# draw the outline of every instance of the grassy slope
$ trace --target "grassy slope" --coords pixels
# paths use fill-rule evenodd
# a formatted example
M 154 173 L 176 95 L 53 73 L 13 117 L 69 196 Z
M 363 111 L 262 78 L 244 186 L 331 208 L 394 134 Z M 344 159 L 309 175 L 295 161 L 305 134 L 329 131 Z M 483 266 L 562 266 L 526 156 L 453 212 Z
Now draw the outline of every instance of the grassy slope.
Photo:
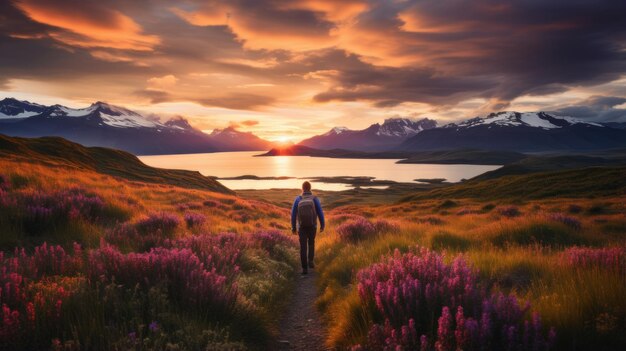
M 475 180 L 482 180 L 493 179 L 509 175 L 518 175 L 542 172 L 555 171 L 591 167 L 606 167 L 626 165 L 626 158 L 623 154 L 603 155 L 597 155 L 593 154 L 583 155 L 564 155 L 542 156 L 531 156 L 513 163 L 504 166 L 500 168 L 480 175 L 473 178 Z
M 210 314 L 200 315 L 182 307 L 160 286 L 149 286 L 147 291 L 121 284 L 99 288 L 85 279 L 86 272 L 60 274 L 44 279 L 27 274 L 23 289 L 52 289 L 56 281 L 76 281 L 79 287 L 63 306 L 63 317 L 53 329 L 45 325 L 54 320 L 43 318 L 34 338 L 18 338 L 0 348 L 17 350 L 40 349 L 49 345 L 52 338 L 60 338 L 62 343 L 80 342 L 84 349 L 126 349 L 127 336 L 132 330 L 146 332 L 148 323 L 158 320 L 159 326 L 158 338 L 144 339 L 145 349 L 165 349 L 164 342 L 174 344 L 181 349 L 237 349 L 241 342 L 252 349 L 264 349 L 292 286 L 296 253 L 293 245 L 278 244 L 272 247 L 271 237 L 267 239 L 262 235 L 268 231 L 284 229 L 288 227 L 288 210 L 265 203 L 208 190 L 213 183 L 200 176 L 181 181 L 182 187 L 169 184 L 179 172 L 154 169 L 137 164 L 135 156 L 107 149 L 78 147 L 59 139 L 12 140 L 0 138 L 0 249 L 5 251 L 0 266 L 4 259 L 11 256 L 15 247 L 25 247 L 27 254 L 43 243 L 64 245 L 66 252 L 71 252 L 72 243 L 77 241 L 86 251 L 97 250 L 103 242 L 115 245 L 124 253 L 141 253 L 164 244 L 166 240 L 179 240 L 192 236 L 205 237 L 227 232 L 241 237 L 243 243 L 239 244 L 198 247 L 198 251 L 217 250 L 216 257 L 223 251 L 239 251 L 237 260 L 224 267 L 218 265 L 217 274 L 224 274 L 238 286 L 239 296 L 230 316 L 217 320 Z M 102 200 L 104 207 L 94 217 L 86 218 L 65 212 L 50 219 L 29 216 L 28 202 L 51 206 L 55 204 L 40 199 L 53 195 L 54 201 L 64 199 L 54 195 L 69 189 L 79 189 L 79 193 Z M 162 213 L 175 219 L 177 224 L 173 230 L 134 232 L 149 215 Z M 190 213 L 205 220 L 191 226 L 184 220 Z M 9 306 L 23 313 L 21 304 L 8 301 Z M 236 275 L 226 273 L 234 264 L 240 268 Z M 116 295 L 109 300 L 102 298 L 104 292 Z M 38 227 L 29 229 L 28 224 L 41 223 Z M 151 174 L 133 174 L 133 169 Z M 143 282 L 143 277 L 137 276 L 137 282 Z M 202 256 L 211 261 L 211 255 Z M 151 295 L 159 292 L 158 299 Z M 106 320 L 106 326 L 99 323 Z
M 0 157 L 11 160 L 32 162 L 41 164 L 62 166 L 95 171 L 99 173 L 120 177 L 129 180 L 160 184 L 165 184 L 196 189 L 200 189 L 232 194 L 233 192 L 212 178 L 202 176 L 199 172 L 161 169 L 150 167 L 142 163 L 138 158 L 131 154 L 123 151 L 98 147 L 87 147 L 56 137 L 33 138 L 35 139 L 8 137 L 0 134 Z
M 431 198 L 478 198 L 486 200 L 495 199 L 525 199 L 556 198 L 561 197 L 566 198 L 612 196 L 623 196 L 626 192 L 626 167 L 594 167 L 589 168 L 561 171 L 557 171 L 524 175 L 514 175 L 488 180 L 474 180 L 405 197 L 402 201 L 413 201 Z
M 344 348 L 364 341 L 375 316 L 365 309 L 357 291 L 357 271 L 381 261 L 396 249 L 406 252 L 418 245 L 449 254 L 463 253 L 470 263 L 480 271 L 481 282 L 507 293 L 511 292 L 532 304 L 534 310 L 539 312 L 545 324 L 557 328 L 557 350 L 588 349 L 593 345 L 599 349 L 618 349 L 626 343 L 618 326 L 626 319 L 626 304 L 620 295 L 625 293 L 626 276 L 609 270 L 575 269 L 563 265 L 561 250 L 574 245 L 605 246 L 623 246 L 626 230 L 623 200 L 616 194 L 596 200 L 551 198 L 530 201 L 516 208 L 520 214 L 512 217 L 503 214 L 514 199 L 501 199 L 486 203 L 483 198 L 449 201 L 430 199 L 394 204 L 383 204 L 374 207 L 358 204 L 335 209 L 328 214 L 329 230 L 319 238 L 318 262 L 320 278 L 318 304 L 329 326 L 329 345 Z M 342 239 L 338 229 L 342 223 L 349 222 L 353 216 L 363 216 L 373 222 L 383 219 L 389 220 L 396 226 L 356 242 Z M 567 225 L 554 219 L 557 214 L 580 222 L 579 226 Z M 608 328 L 603 321 L 604 315 L 610 320 Z

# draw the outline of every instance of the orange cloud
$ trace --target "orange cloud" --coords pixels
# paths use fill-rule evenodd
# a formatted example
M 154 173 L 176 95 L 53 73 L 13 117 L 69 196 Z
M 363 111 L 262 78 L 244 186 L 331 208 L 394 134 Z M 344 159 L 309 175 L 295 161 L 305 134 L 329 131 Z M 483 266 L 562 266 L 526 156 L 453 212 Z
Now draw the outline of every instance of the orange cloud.
M 259 124 L 259 121 L 255 120 L 244 120 L 246 121 L 242 121 L 241 124 L 247 126 L 254 126 Z
M 278 7 L 282 9 L 294 9 L 307 10 L 319 12 L 327 19 L 334 22 L 340 22 L 352 19 L 357 15 L 367 10 L 368 6 L 367 1 L 361 0 L 344 0 L 340 1 L 334 0 L 302 0 L 300 1 L 288 1 L 283 3 L 279 3 Z
M 178 78 L 171 74 L 160 77 L 154 77 L 147 80 L 148 85 L 147 89 L 152 90 L 163 91 L 167 91 L 175 86 L 178 81 Z
M 337 38 L 334 32 L 336 24 L 330 21 L 334 16 L 325 16 L 323 12 L 313 11 L 315 2 L 309 1 L 299 5 L 284 5 L 272 8 L 267 4 L 230 1 L 212 1 L 195 10 L 189 11 L 178 8 L 170 8 L 171 11 L 189 23 L 198 26 L 228 26 L 243 43 L 246 48 L 255 49 L 286 49 L 294 51 L 304 51 L 333 46 L 337 43 Z M 333 6 L 343 9 L 343 14 L 350 13 L 349 7 L 338 5 Z M 330 2 L 326 2 L 325 8 L 332 9 Z
M 92 2 L 80 1 L 72 1 L 70 6 L 60 6 L 59 1 L 23 0 L 16 3 L 17 7 L 21 9 L 28 17 L 37 22 L 58 28 L 63 30 L 51 30 L 48 34 L 53 38 L 68 45 L 88 48 L 97 47 L 143 51 L 151 51 L 160 41 L 157 36 L 143 34 L 142 29 L 134 20 L 120 12 Z

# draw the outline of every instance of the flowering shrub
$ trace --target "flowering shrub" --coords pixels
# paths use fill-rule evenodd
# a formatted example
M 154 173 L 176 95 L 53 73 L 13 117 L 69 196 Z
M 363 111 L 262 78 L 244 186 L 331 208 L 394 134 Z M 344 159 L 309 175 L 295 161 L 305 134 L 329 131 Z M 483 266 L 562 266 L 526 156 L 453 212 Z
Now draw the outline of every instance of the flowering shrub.
M 186 249 L 191 250 L 200 260 L 204 265 L 207 270 L 218 272 L 226 277 L 233 278 L 239 271 L 239 260 L 241 256 L 241 252 L 247 245 L 246 239 L 241 235 L 230 233 L 223 233 L 216 235 L 204 235 L 190 236 L 170 241 L 166 241 L 162 246 L 167 248 Z
M 290 237 L 281 233 L 281 232 L 274 230 L 264 231 L 254 233 L 251 238 L 254 242 L 259 244 L 261 248 L 262 248 L 269 252 L 270 254 L 274 254 L 277 247 L 281 245 L 285 246 L 294 245 L 294 240 Z
M 509 206 L 507 207 L 499 208 L 498 211 L 499 214 L 505 217 L 509 217 L 509 218 L 518 216 L 521 214 L 518 208 L 514 206 Z
M 171 234 L 176 228 L 180 223 L 179 217 L 173 214 L 165 212 L 160 212 L 158 213 L 153 213 L 144 218 L 137 222 L 135 226 L 139 233 L 144 234 L 160 232 L 164 234 Z
M 332 214 L 326 219 L 330 222 L 337 224 L 341 224 L 344 222 L 352 220 L 356 220 L 365 219 L 365 217 L 359 215 L 348 213 L 340 213 L 336 214 Z
M 111 229 L 105 233 L 105 241 L 118 247 L 132 248 L 137 251 L 148 251 L 152 248 L 162 245 L 166 239 L 162 236 L 160 230 L 147 232 L 142 234 L 137 230 L 136 226 L 129 223 L 117 224 L 113 229 Z
M 521 305 L 515 296 L 498 293 L 490 293 L 478 284 L 477 273 L 468 266 L 462 256 L 458 256 L 449 264 L 445 264 L 443 256 L 427 249 L 421 248 L 415 253 L 400 254 L 398 250 L 384 262 L 373 265 L 358 272 L 358 290 L 361 301 L 375 309 L 380 319 L 370 328 L 366 345 L 356 345 L 356 350 L 394 350 L 398 349 L 443 350 L 461 349 L 466 350 L 491 349 L 506 350 L 529 349 L 547 349 L 554 340 L 554 331 L 544 338 L 539 315 L 533 314 L 529 321 L 527 317 L 530 305 Z
M 573 217 L 567 216 L 563 214 L 559 213 L 554 213 L 556 214 L 551 214 L 547 217 L 553 221 L 562 223 L 571 228 L 577 230 L 581 229 L 582 225 L 580 221 L 577 219 Z
M 149 288 L 163 282 L 167 284 L 168 294 L 172 301 L 189 310 L 203 311 L 217 317 L 222 316 L 232 309 L 237 297 L 237 287 L 227 283 L 226 277 L 217 273 L 213 270 L 207 270 L 201 260 L 189 249 L 176 249 L 156 248 L 147 253 L 135 253 L 123 254 L 112 246 L 104 245 L 100 249 L 92 250 L 89 255 L 88 275 L 92 282 L 100 281 L 104 283 L 113 282 L 131 287 L 137 285 Z
M 39 190 L 17 190 L 9 191 L 8 186 L 0 186 L 0 213 L 6 214 L 11 221 L 21 226 L 26 234 L 38 235 L 76 220 L 96 221 L 108 216 L 107 208 L 104 202 L 99 196 L 89 194 L 81 188 L 77 187 L 51 192 L 46 192 Z
M 64 304 L 82 284 L 83 278 L 60 277 L 61 274 L 75 274 L 82 266 L 82 254 L 79 246 L 75 245 L 75 253 L 73 257 L 65 252 L 60 246 L 49 246 L 45 244 L 36 248 L 32 255 L 26 254 L 24 250 L 16 250 L 12 257 L 5 257 L 4 252 L 0 252 L 0 304 L 2 308 L 0 312 L 0 344 L 2 349 L 6 348 L 11 349 L 16 348 L 19 343 L 33 338 L 32 331 L 37 327 L 47 333 L 55 328 L 62 316 L 62 308 Z
M 189 212 L 184 215 L 184 219 L 188 228 L 190 228 L 202 225 L 206 220 L 206 216 L 202 215 L 203 214 Z
M 376 233 L 381 233 L 385 232 L 398 231 L 400 227 L 397 223 L 395 223 L 382 219 L 378 220 L 377 220 L 373 223 L 375 230 Z
M 358 219 L 346 222 L 340 225 L 335 229 L 341 240 L 351 242 L 356 242 L 367 238 L 372 236 L 376 234 L 376 227 L 371 222 L 364 218 L 360 218 Z
M 617 272 L 622 271 L 626 272 L 626 247 L 589 248 L 587 247 L 572 247 L 565 250 L 561 253 L 561 262 L 567 266 L 576 267 L 598 267 L 604 269 L 611 269 L 617 271 Z

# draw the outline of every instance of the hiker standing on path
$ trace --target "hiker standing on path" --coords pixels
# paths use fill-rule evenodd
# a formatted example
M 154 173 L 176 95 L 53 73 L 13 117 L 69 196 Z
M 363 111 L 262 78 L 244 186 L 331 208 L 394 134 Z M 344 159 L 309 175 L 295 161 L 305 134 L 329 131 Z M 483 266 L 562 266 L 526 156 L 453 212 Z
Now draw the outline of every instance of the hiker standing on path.
M 325 221 L 323 211 L 319 199 L 312 194 L 311 189 L 311 184 L 306 180 L 302 185 L 302 195 L 297 196 L 292 207 L 291 218 L 291 223 L 292 233 L 295 234 L 297 229 L 300 245 L 300 253 L 302 269 L 302 275 L 308 274 L 308 268 L 314 268 L 314 254 L 315 238 L 317 230 L 317 221 L 319 218 L 320 226 L 320 233 L 324 231 L 325 225 Z M 308 256 L 307 253 L 307 246 L 308 248 Z

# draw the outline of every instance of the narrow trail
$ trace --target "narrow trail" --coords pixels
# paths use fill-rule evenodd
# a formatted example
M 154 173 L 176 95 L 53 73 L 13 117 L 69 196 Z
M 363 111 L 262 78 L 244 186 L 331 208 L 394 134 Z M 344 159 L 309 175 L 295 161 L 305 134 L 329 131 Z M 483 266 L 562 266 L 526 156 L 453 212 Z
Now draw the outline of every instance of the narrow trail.
M 315 270 L 310 270 L 308 275 L 299 277 L 287 310 L 280 324 L 280 333 L 278 350 L 331 350 L 324 345 L 326 338 L 326 331 L 321 321 L 319 313 L 315 305 L 315 301 L 317 296 L 316 283 L 317 275 Z

